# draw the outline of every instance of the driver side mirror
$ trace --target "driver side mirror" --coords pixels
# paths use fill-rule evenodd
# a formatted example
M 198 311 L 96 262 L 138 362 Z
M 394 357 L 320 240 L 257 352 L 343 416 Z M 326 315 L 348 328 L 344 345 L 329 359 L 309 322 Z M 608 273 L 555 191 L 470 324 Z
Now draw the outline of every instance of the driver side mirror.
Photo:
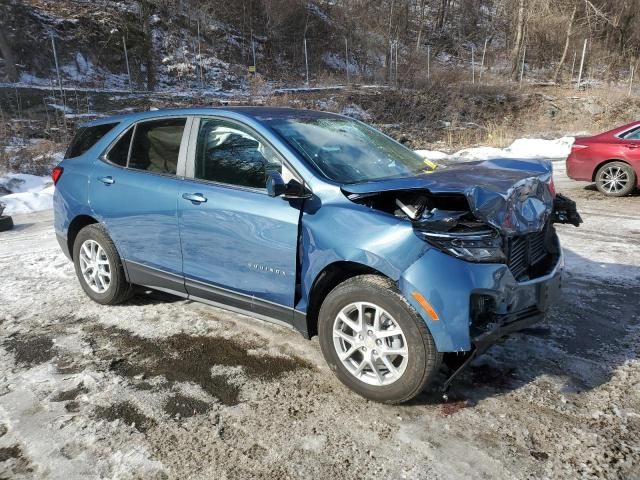
M 293 179 L 286 184 L 282 176 L 279 172 L 270 172 L 266 181 L 266 186 L 267 192 L 270 197 L 276 197 L 281 196 L 285 199 L 295 199 L 308 198 L 312 195 L 307 188 L 297 180 Z

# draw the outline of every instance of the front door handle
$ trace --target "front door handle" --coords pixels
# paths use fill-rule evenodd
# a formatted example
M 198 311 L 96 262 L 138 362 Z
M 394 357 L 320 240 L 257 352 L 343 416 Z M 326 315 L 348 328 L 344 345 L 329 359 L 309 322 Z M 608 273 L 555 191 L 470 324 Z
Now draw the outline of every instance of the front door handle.
M 626 147 L 630 149 L 636 149 L 640 147 L 640 145 L 630 144 L 626 144 Z
M 115 183 L 115 180 L 110 176 L 104 176 L 106 177 L 102 177 L 98 178 L 99 181 L 106 185 L 111 185 Z
M 184 193 L 183 195 L 182 193 L 182 198 L 191 202 L 196 205 L 203 203 L 207 201 L 207 199 L 203 194 L 199 193 Z

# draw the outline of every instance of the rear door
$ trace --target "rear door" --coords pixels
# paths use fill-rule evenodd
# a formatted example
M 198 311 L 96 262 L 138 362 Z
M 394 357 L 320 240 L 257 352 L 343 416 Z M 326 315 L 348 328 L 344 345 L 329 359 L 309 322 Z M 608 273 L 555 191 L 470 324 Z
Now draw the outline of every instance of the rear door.
M 176 209 L 178 196 L 182 189 L 184 166 L 186 151 L 187 124 L 192 122 L 186 117 L 176 117 L 140 121 L 121 134 L 102 159 L 96 162 L 90 181 L 90 204 L 96 215 L 106 226 L 123 259 L 131 282 L 156 288 L 185 292 L 182 274 L 182 261 Z
M 225 304 L 288 322 L 292 319 L 296 282 L 296 256 L 300 207 L 299 202 L 269 197 L 266 192 L 265 183 L 268 172 L 274 170 L 281 171 L 286 178 L 291 170 L 283 166 L 283 159 L 265 140 L 245 125 L 218 118 L 204 118 L 194 121 L 188 157 L 187 176 L 181 186 L 178 205 L 185 282 L 188 294 L 213 302 Z

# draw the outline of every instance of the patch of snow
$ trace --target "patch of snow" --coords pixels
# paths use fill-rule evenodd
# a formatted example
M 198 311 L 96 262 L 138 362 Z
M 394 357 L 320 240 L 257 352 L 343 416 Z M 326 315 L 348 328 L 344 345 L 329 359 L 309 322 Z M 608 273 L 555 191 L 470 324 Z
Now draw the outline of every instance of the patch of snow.
M 53 205 L 53 201 L 54 187 L 50 178 L 24 174 L 10 174 L 0 178 L 0 191 L 4 190 L 10 192 L 8 195 L 0 196 L 0 202 L 7 206 L 4 210 L 4 215 L 11 215 L 51 209 Z
M 416 150 L 416 153 L 431 160 L 439 160 L 448 159 L 468 161 L 502 158 L 535 159 L 565 159 L 569 154 L 575 137 L 563 137 L 561 138 L 552 140 L 523 138 L 515 140 L 509 147 L 503 149 L 492 147 L 483 146 L 464 149 L 450 155 L 442 152 L 423 150 Z
M 322 61 L 329 67 L 338 70 L 344 71 L 346 63 L 344 57 L 335 53 L 331 52 L 322 55 Z M 354 75 L 360 73 L 358 65 L 350 61 L 349 60 L 348 69 L 349 73 Z
M 341 114 L 361 121 L 367 121 L 371 119 L 371 115 L 369 114 L 359 106 L 355 104 L 351 104 L 346 106 L 342 109 Z
M 38 192 L 51 185 L 52 181 L 49 177 L 43 177 L 26 174 L 10 174 L 0 177 L 0 186 L 11 193 Z
M 5 215 L 12 215 L 22 213 L 28 213 L 51 209 L 53 208 L 53 196 L 55 189 L 54 185 L 37 192 L 28 192 L 11 194 L 0 197 L 0 201 L 6 205 L 4 212 Z

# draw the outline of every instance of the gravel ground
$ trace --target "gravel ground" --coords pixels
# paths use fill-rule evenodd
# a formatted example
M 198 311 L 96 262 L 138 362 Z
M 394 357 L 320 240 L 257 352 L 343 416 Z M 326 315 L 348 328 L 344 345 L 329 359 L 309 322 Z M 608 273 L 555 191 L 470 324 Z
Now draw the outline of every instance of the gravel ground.
M 70 264 L 57 247 L 49 212 L 14 217 L 17 228 L 0 236 L 0 479 L 144 478 L 271 479 L 300 478 L 640 478 L 640 313 L 638 307 L 640 276 L 640 196 L 607 200 L 584 184 L 567 181 L 562 163 L 556 163 L 556 189 L 576 199 L 586 223 L 579 228 L 560 226 L 568 267 L 562 300 L 542 326 L 514 336 L 489 350 L 454 384 L 448 403 L 428 391 L 410 404 L 397 407 L 379 405 L 360 398 L 342 386 L 323 363 L 316 338 L 309 342 L 290 330 L 167 295 L 147 292 L 119 307 L 101 307 L 83 295 Z

